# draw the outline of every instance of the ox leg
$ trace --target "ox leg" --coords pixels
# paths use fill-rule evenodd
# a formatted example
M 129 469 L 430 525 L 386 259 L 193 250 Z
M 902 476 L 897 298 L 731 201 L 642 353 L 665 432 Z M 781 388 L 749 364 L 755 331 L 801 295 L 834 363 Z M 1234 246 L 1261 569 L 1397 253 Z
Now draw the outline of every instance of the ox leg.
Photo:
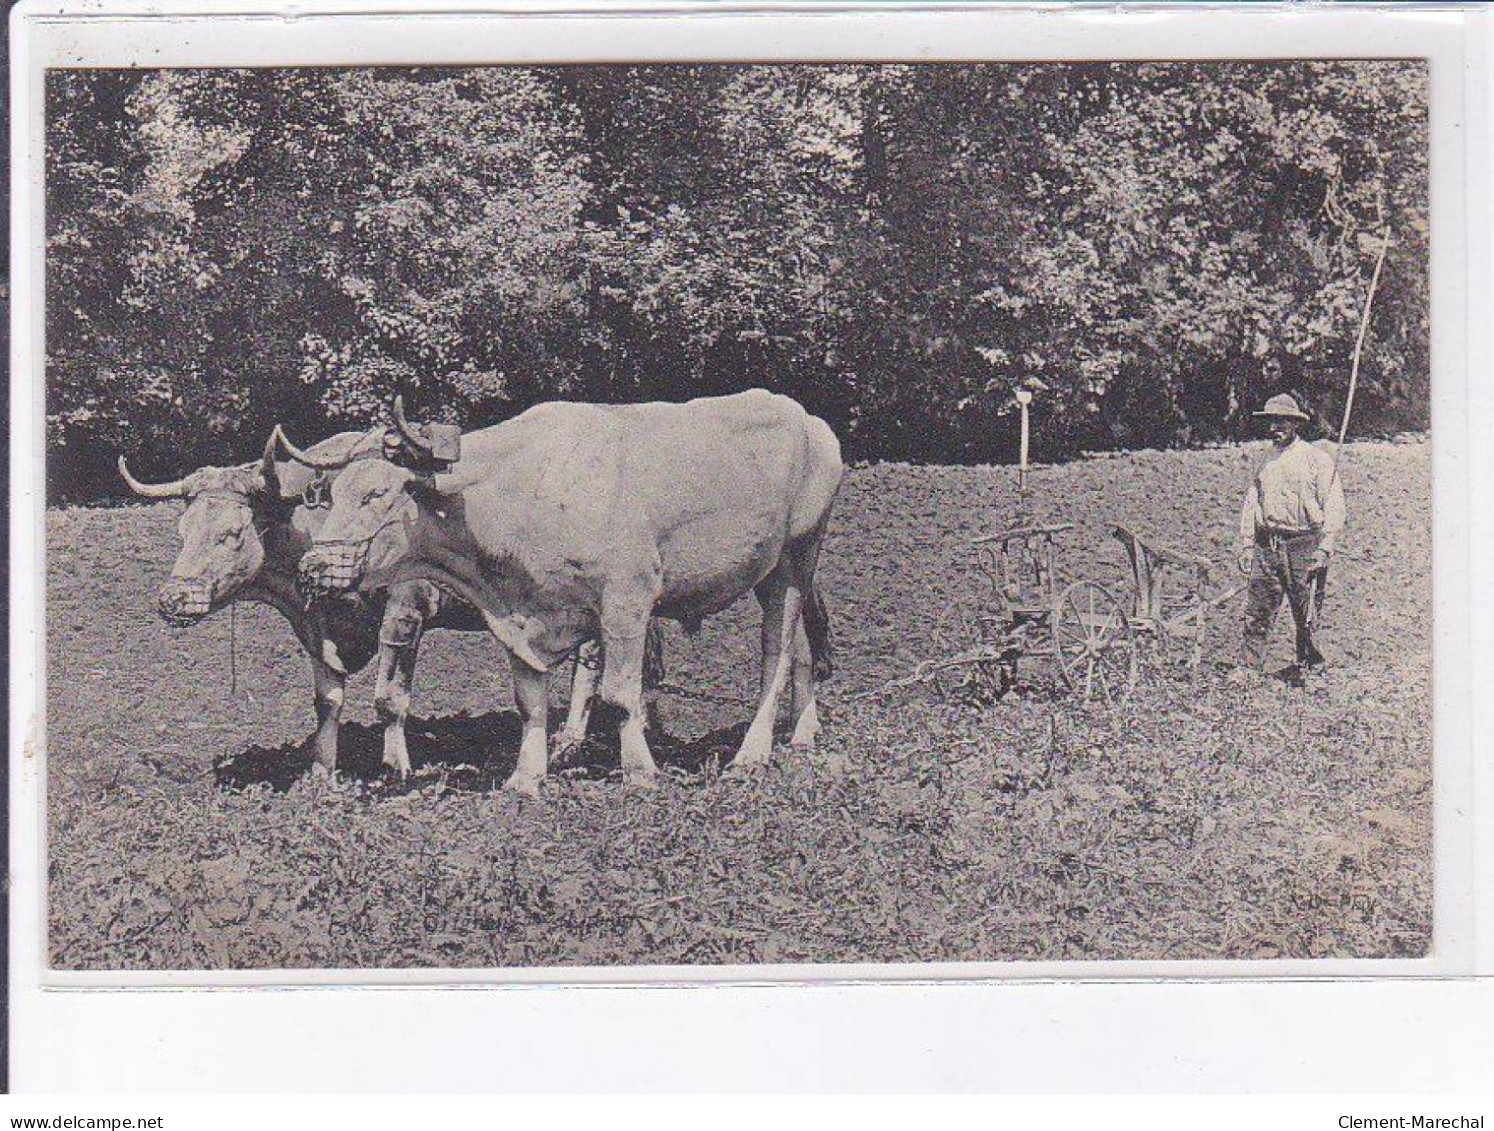
M 642 789 L 652 789 L 656 782 L 657 768 L 647 743 L 645 729 L 646 715 L 643 691 L 643 673 L 650 609 L 622 613 L 615 611 L 603 612 L 603 650 L 605 657 L 601 681 L 601 696 L 625 714 L 620 728 L 621 762 L 625 784 Z
M 518 764 L 502 788 L 506 790 L 537 798 L 548 769 L 547 723 L 549 690 L 547 673 L 535 670 L 516 656 L 511 656 L 511 667 L 516 701 L 522 718 L 523 728 Z
M 577 651 L 573 672 L 569 708 L 566 720 L 555 741 L 555 761 L 562 764 L 572 758 L 585 739 L 597 691 L 600 673 L 604 661 L 601 646 L 595 641 L 586 641 Z
M 817 710 L 813 672 L 813 656 L 802 615 L 795 628 L 792 651 L 791 714 L 793 725 L 791 744 L 795 750 L 809 751 L 814 748 L 820 727 Z
M 795 629 L 793 648 L 793 688 L 791 710 L 794 725 L 790 745 L 797 750 L 813 751 L 820 728 L 815 692 L 817 683 L 831 676 L 833 668 L 833 646 L 827 606 L 815 578 L 820 547 L 824 532 L 823 518 L 811 535 L 798 546 L 791 549 L 790 558 L 801 596 L 801 611 Z
M 384 744 L 383 763 L 404 778 L 412 771 L 407 747 L 406 724 L 411 702 L 411 690 L 419 643 L 406 645 L 380 645 L 375 700 L 376 711 L 384 727 Z
M 767 764 L 772 754 L 773 728 L 777 714 L 779 698 L 788 679 L 792 664 L 794 637 L 800 621 L 801 597 L 800 590 L 788 582 L 788 572 L 781 567 L 758 586 L 757 595 L 763 609 L 761 682 L 758 708 L 733 762 L 734 767 L 746 768 Z
M 321 661 L 313 658 L 314 695 L 318 722 L 318 727 L 312 742 L 315 773 L 330 775 L 336 771 L 340 716 L 344 700 L 346 676 Z

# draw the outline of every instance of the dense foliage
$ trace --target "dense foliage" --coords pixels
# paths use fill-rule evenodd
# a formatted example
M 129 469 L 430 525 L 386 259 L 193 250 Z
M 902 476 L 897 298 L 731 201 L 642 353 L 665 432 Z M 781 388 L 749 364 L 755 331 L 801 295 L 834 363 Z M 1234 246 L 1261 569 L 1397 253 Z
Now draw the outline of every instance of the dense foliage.
M 1377 232 L 1393 234 L 1364 361 L 1354 430 L 1362 435 L 1428 425 L 1427 74 L 1417 61 L 1318 63 L 854 66 L 693 66 L 443 69 L 53 72 L 48 91 L 48 421 L 54 496 L 113 491 L 112 457 L 123 449 L 149 474 L 252 455 L 277 419 L 303 439 L 379 419 L 396 389 L 421 413 L 477 426 L 543 399 L 676 399 L 761 385 L 791 394 L 832 422 L 852 457 L 974 462 L 1012 457 L 1012 391 L 1035 390 L 1037 455 L 1051 458 L 1090 448 L 1187 445 L 1240 435 L 1265 394 L 1292 388 L 1325 425 L 1340 415 Z

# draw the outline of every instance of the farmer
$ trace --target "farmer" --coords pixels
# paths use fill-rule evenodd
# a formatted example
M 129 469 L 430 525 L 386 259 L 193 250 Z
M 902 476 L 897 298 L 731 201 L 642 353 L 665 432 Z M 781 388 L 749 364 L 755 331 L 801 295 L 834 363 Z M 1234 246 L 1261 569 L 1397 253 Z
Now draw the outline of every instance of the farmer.
M 1299 669 L 1315 668 L 1326 662 L 1312 639 L 1314 597 L 1320 606 L 1329 562 L 1345 520 L 1345 501 L 1332 456 L 1298 436 L 1301 425 L 1309 419 L 1290 394 L 1272 396 L 1255 416 L 1266 420 L 1274 446 L 1257 472 L 1242 504 L 1239 533 L 1239 566 L 1250 577 L 1244 619 L 1242 667 L 1256 672 L 1264 668 L 1267 639 L 1284 595 L 1289 602 L 1296 629 L 1296 653 Z

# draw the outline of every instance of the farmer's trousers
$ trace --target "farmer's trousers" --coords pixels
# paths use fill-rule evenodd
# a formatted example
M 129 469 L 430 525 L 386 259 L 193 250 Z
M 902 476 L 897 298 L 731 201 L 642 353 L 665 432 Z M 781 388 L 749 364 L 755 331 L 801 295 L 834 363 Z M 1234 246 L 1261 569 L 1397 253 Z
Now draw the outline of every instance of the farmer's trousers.
M 1296 655 L 1299 664 L 1316 665 L 1324 661 L 1312 638 L 1312 625 L 1314 592 L 1312 561 L 1319 547 L 1320 535 L 1314 532 L 1286 536 L 1262 530 L 1257 532 L 1244 619 L 1243 664 L 1258 669 L 1264 667 L 1268 635 L 1284 595 L 1289 603 L 1296 630 Z M 1316 598 L 1320 606 L 1326 581 L 1326 569 L 1317 586 Z

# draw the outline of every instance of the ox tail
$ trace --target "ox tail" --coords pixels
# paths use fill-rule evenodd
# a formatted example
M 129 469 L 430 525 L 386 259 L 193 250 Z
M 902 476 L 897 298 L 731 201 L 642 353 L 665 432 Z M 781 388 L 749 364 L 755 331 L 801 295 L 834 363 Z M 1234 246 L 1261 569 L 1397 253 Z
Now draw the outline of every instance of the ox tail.
M 664 632 L 662 622 L 657 618 L 650 618 L 646 634 L 643 667 L 643 686 L 645 690 L 655 689 L 662 685 L 666 674 L 664 655 Z
M 818 584 L 811 584 L 804 595 L 802 606 L 802 618 L 811 653 L 813 678 L 817 683 L 831 679 L 834 669 L 834 649 L 828 611 Z

